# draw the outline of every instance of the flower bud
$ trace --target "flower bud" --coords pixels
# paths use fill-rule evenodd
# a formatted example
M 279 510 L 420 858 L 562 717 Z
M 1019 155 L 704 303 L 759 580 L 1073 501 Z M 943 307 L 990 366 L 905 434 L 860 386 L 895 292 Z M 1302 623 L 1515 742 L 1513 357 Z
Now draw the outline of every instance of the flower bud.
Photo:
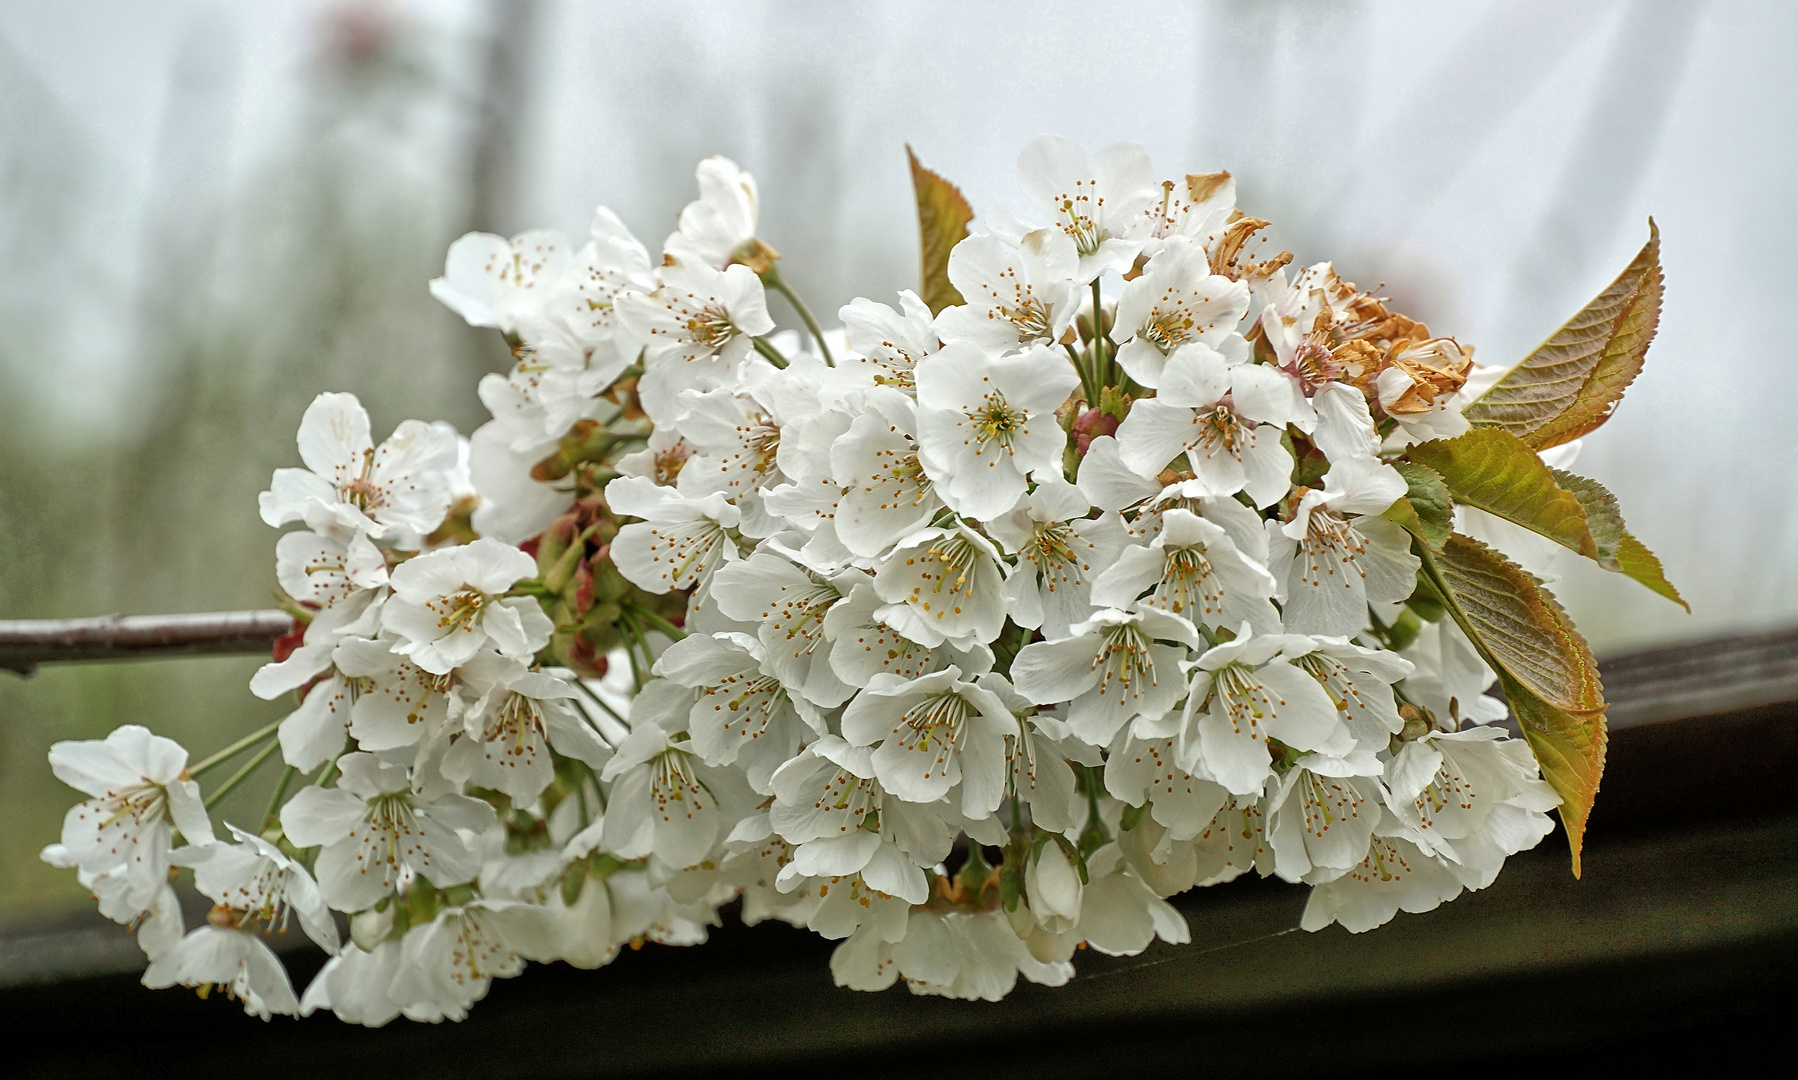
M 383 910 L 371 908 L 353 915 L 350 920 L 351 939 L 356 946 L 366 952 L 372 952 L 388 935 L 393 927 L 395 905 L 390 903 Z
M 1037 923 L 1050 934 L 1060 934 L 1072 929 L 1079 917 L 1082 895 L 1082 885 L 1078 870 L 1061 844 L 1053 841 L 1043 844 L 1026 871 L 1026 888 Z

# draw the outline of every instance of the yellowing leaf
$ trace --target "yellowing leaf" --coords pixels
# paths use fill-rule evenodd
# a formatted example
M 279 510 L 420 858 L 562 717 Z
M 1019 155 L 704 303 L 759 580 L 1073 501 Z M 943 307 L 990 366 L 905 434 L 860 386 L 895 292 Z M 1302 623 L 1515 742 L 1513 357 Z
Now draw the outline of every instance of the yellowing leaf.
M 1413 463 L 1426 466 L 1439 474 L 1455 502 L 1484 510 L 1538 533 L 1582 555 L 1595 558 L 1598 552 L 1580 500 L 1557 484 L 1555 476 L 1536 453 L 1510 432 L 1497 428 L 1476 428 L 1456 438 L 1413 445 L 1408 454 Z
M 1597 667 L 1587 646 L 1557 602 L 1533 576 L 1476 541 L 1456 533 L 1437 554 L 1415 544 L 1426 573 L 1448 605 L 1451 615 L 1499 677 L 1543 774 L 1563 800 L 1559 811 L 1569 833 L 1574 873 L 1578 876 L 1583 830 L 1602 776 L 1606 746 L 1605 705 Z
M 1581 501 L 1596 548 L 1593 560 L 1606 569 L 1626 575 L 1660 595 L 1690 610 L 1689 606 L 1666 578 L 1658 558 L 1644 545 L 1627 531 L 1615 496 L 1596 481 L 1560 470 L 1553 470 L 1557 484 Z
M 947 307 L 962 304 L 964 299 L 947 278 L 947 263 L 951 250 L 968 235 L 967 225 L 973 216 L 972 208 L 955 185 L 922 165 L 911 148 L 907 147 L 918 210 L 921 245 L 921 298 L 934 314 Z
M 1497 427 L 1511 432 L 1533 449 L 1552 447 L 1575 439 L 1602 425 L 1642 367 L 1644 355 L 1656 332 L 1662 293 L 1658 230 L 1650 219 L 1650 240 L 1622 274 L 1604 291 L 1464 411 L 1475 427 Z
M 1540 700 L 1502 673 L 1501 681 L 1508 700 L 1544 777 L 1563 799 L 1558 811 L 1568 832 L 1573 876 L 1580 877 L 1584 828 L 1600 784 L 1606 757 L 1608 737 L 1603 713 L 1576 715 L 1566 713 Z
M 1430 561 L 1436 571 L 1436 582 L 1456 609 L 1472 626 L 1470 633 L 1496 661 L 1494 668 L 1503 670 L 1541 700 L 1570 713 L 1589 713 L 1605 709 L 1598 670 L 1587 645 L 1557 601 L 1542 588 L 1539 580 L 1480 542 L 1456 533 Z
M 1658 594 L 1681 605 L 1689 612 L 1690 606 L 1666 578 L 1661 563 L 1654 553 L 1632 535 L 1625 532 L 1617 549 L 1616 558 L 1622 573 L 1641 583 Z

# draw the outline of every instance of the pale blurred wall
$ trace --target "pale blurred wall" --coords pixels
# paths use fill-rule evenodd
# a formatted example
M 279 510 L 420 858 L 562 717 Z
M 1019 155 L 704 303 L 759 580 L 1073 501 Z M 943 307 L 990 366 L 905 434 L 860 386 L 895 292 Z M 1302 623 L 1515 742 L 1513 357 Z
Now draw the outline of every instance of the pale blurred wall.
M 446 243 L 478 216 L 492 229 L 549 224 L 580 235 L 596 203 L 612 204 L 653 247 L 691 194 L 693 161 L 712 152 L 733 155 L 761 179 L 765 237 L 786 255 L 787 274 L 822 312 L 915 283 L 915 237 L 902 144 L 963 186 L 976 208 L 1018 198 L 1012 162 L 1028 138 L 1053 130 L 1095 147 L 1120 138 L 1144 143 L 1165 173 L 1230 168 L 1246 210 L 1276 220 L 1275 241 L 1306 261 L 1325 260 L 1498 363 L 1517 358 L 1608 281 L 1642 243 L 1650 213 L 1662 227 L 1669 285 L 1661 335 L 1616 419 L 1588 443 L 1579 468 L 1609 484 L 1695 608 L 1691 616 L 1615 577 L 1578 568 L 1556 587 L 1600 651 L 1798 620 L 1798 516 L 1789 472 L 1786 254 L 1798 248 L 1798 213 L 1791 202 L 1798 8 L 1788 4 L 1338 3 L 589 3 L 510 0 L 329 4 L 319 0 L 0 0 L 0 618 L 263 605 L 275 536 L 255 518 L 254 496 L 274 466 L 290 462 L 298 413 L 323 388 L 361 392 L 382 429 L 409 415 L 479 422 L 474 380 L 505 357 L 424 295 Z M 71 880 L 34 863 L 69 798 L 42 766 L 48 742 L 137 720 L 207 748 L 280 713 L 242 688 L 254 660 L 204 660 L 0 676 L 0 906 L 79 899 Z M 509 97 L 523 121 L 493 139 L 494 13 L 531 15 Z

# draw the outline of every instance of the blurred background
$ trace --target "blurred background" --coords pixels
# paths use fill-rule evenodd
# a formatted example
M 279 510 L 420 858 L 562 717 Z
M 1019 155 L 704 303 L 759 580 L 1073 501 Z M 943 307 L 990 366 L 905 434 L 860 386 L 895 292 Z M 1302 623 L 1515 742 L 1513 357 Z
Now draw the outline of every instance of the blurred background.
M 1163 174 L 1230 169 L 1244 211 L 1274 220 L 1273 241 L 1305 263 L 1324 259 L 1492 363 L 1511 364 L 1612 279 L 1645 240 L 1651 213 L 1662 229 L 1667 296 L 1659 336 L 1615 420 L 1587 443 L 1577 469 L 1608 484 L 1694 608 L 1690 616 L 1623 579 L 1574 565 L 1554 587 L 1600 654 L 1798 622 L 1798 493 L 1786 464 L 1794 455 L 1786 259 L 1798 254 L 1798 204 L 1789 196 L 1798 127 L 1798 6 L 1668 0 L 1631 3 L 1488 2 L 938 3 L 234 0 L 0 0 L 0 619 L 268 607 L 276 533 L 257 518 L 255 497 L 275 467 L 298 463 L 292 436 L 307 401 L 325 389 L 361 394 L 380 436 L 405 417 L 450 420 L 466 433 L 483 419 L 475 381 L 509 359 L 491 332 L 470 330 L 425 293 L 449 242 L 465 231 L 552 226 L 582 237 L 595 204 L 610 204 L 654 250 L 693 191 L 692 165 L 713 152 L 732 156 L 761 182 L 764 237 L 784 254 L 783 271 L 819 312 L 916 285 L 916 233 L 903 145 L 962 187 L 977 210 L 1018 200 L 1013 163 L 1030 137 L 1056 131 L 1094 148 L 1118 139 L 1144 143 Z M 198 659 L 0 675 L 0 919 L 85 903 L 72 875 L 36 861 L 73 798 L 44 765 L 49 743 L 142 722 L 202 753 L 282 714 L 246 690 L 255 659 Z

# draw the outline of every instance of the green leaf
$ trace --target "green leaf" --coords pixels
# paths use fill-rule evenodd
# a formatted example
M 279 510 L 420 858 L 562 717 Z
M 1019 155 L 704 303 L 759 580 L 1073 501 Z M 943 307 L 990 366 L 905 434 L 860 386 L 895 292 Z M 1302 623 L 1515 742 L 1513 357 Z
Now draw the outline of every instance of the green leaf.
M 1429 466 L 1399 460 L 1392 465 L 1407 480 L 1408 493 L 1381 516 L 1400 524 L 1434 549 L 1440 549 L 1452 531 L 1454 503 L 1443 477 Z
M 1555 476 L 1535 452 L 1509 431 L 1497 428 L 1477 428 L 1458 437 L 1419 444 L 1409 450 L 1410 461 L 1436 470 L 1456 502 L 1481 509 L 1538 533 L 1582 555 L 1595 558 L 1598 552 L 1580 499 L 1557 484 Z
M 1499 677 L 1545 778 L 1563 799 L 1560 812 L 1569 834 L 1574 872 L 1577 877 L 1583 832 L 1603 771 L 1606 738 L 1602 686 L 1593 656 L 1561 607 L 1536 578 L 1477 541 L 1455 533 L 1437 554 L 1415 544 L 1426 572 L 1447 604 L 1451 615 Z
M 918 211 L 921 243 L 921 297 L 934 315 L 947 307 L 962 304 L 964 299 L 947 278 L 947 263 L 951 250 L 968 235 L 967 225 L 973 216 L 972 208 L 955 185 L 923 166 L 911 148 L 907 147 Z
M 1464 411 L 1467 419 L 1477 427 L 1504 428 L 1537 450 L 1569 442 L 1603 425 L 1639 370 L 1658 323 L 1663 282 L 1659 259 L 1658 229 L 1650 218 L 1650 239 L 1637 256 L 1611 285 Z
M 1657 556 L 1626 530 L 1616 497 L 1596 481 L 1560 470 L 1553 470 L 1557 484 L 1580 500 L 1584 509 L 1596 549 L 1593 559 L 1602 567 L 1632 578 L 1658 594 L 1682 606 L 1689 612 L 1690 608 L 1667 578 Z

